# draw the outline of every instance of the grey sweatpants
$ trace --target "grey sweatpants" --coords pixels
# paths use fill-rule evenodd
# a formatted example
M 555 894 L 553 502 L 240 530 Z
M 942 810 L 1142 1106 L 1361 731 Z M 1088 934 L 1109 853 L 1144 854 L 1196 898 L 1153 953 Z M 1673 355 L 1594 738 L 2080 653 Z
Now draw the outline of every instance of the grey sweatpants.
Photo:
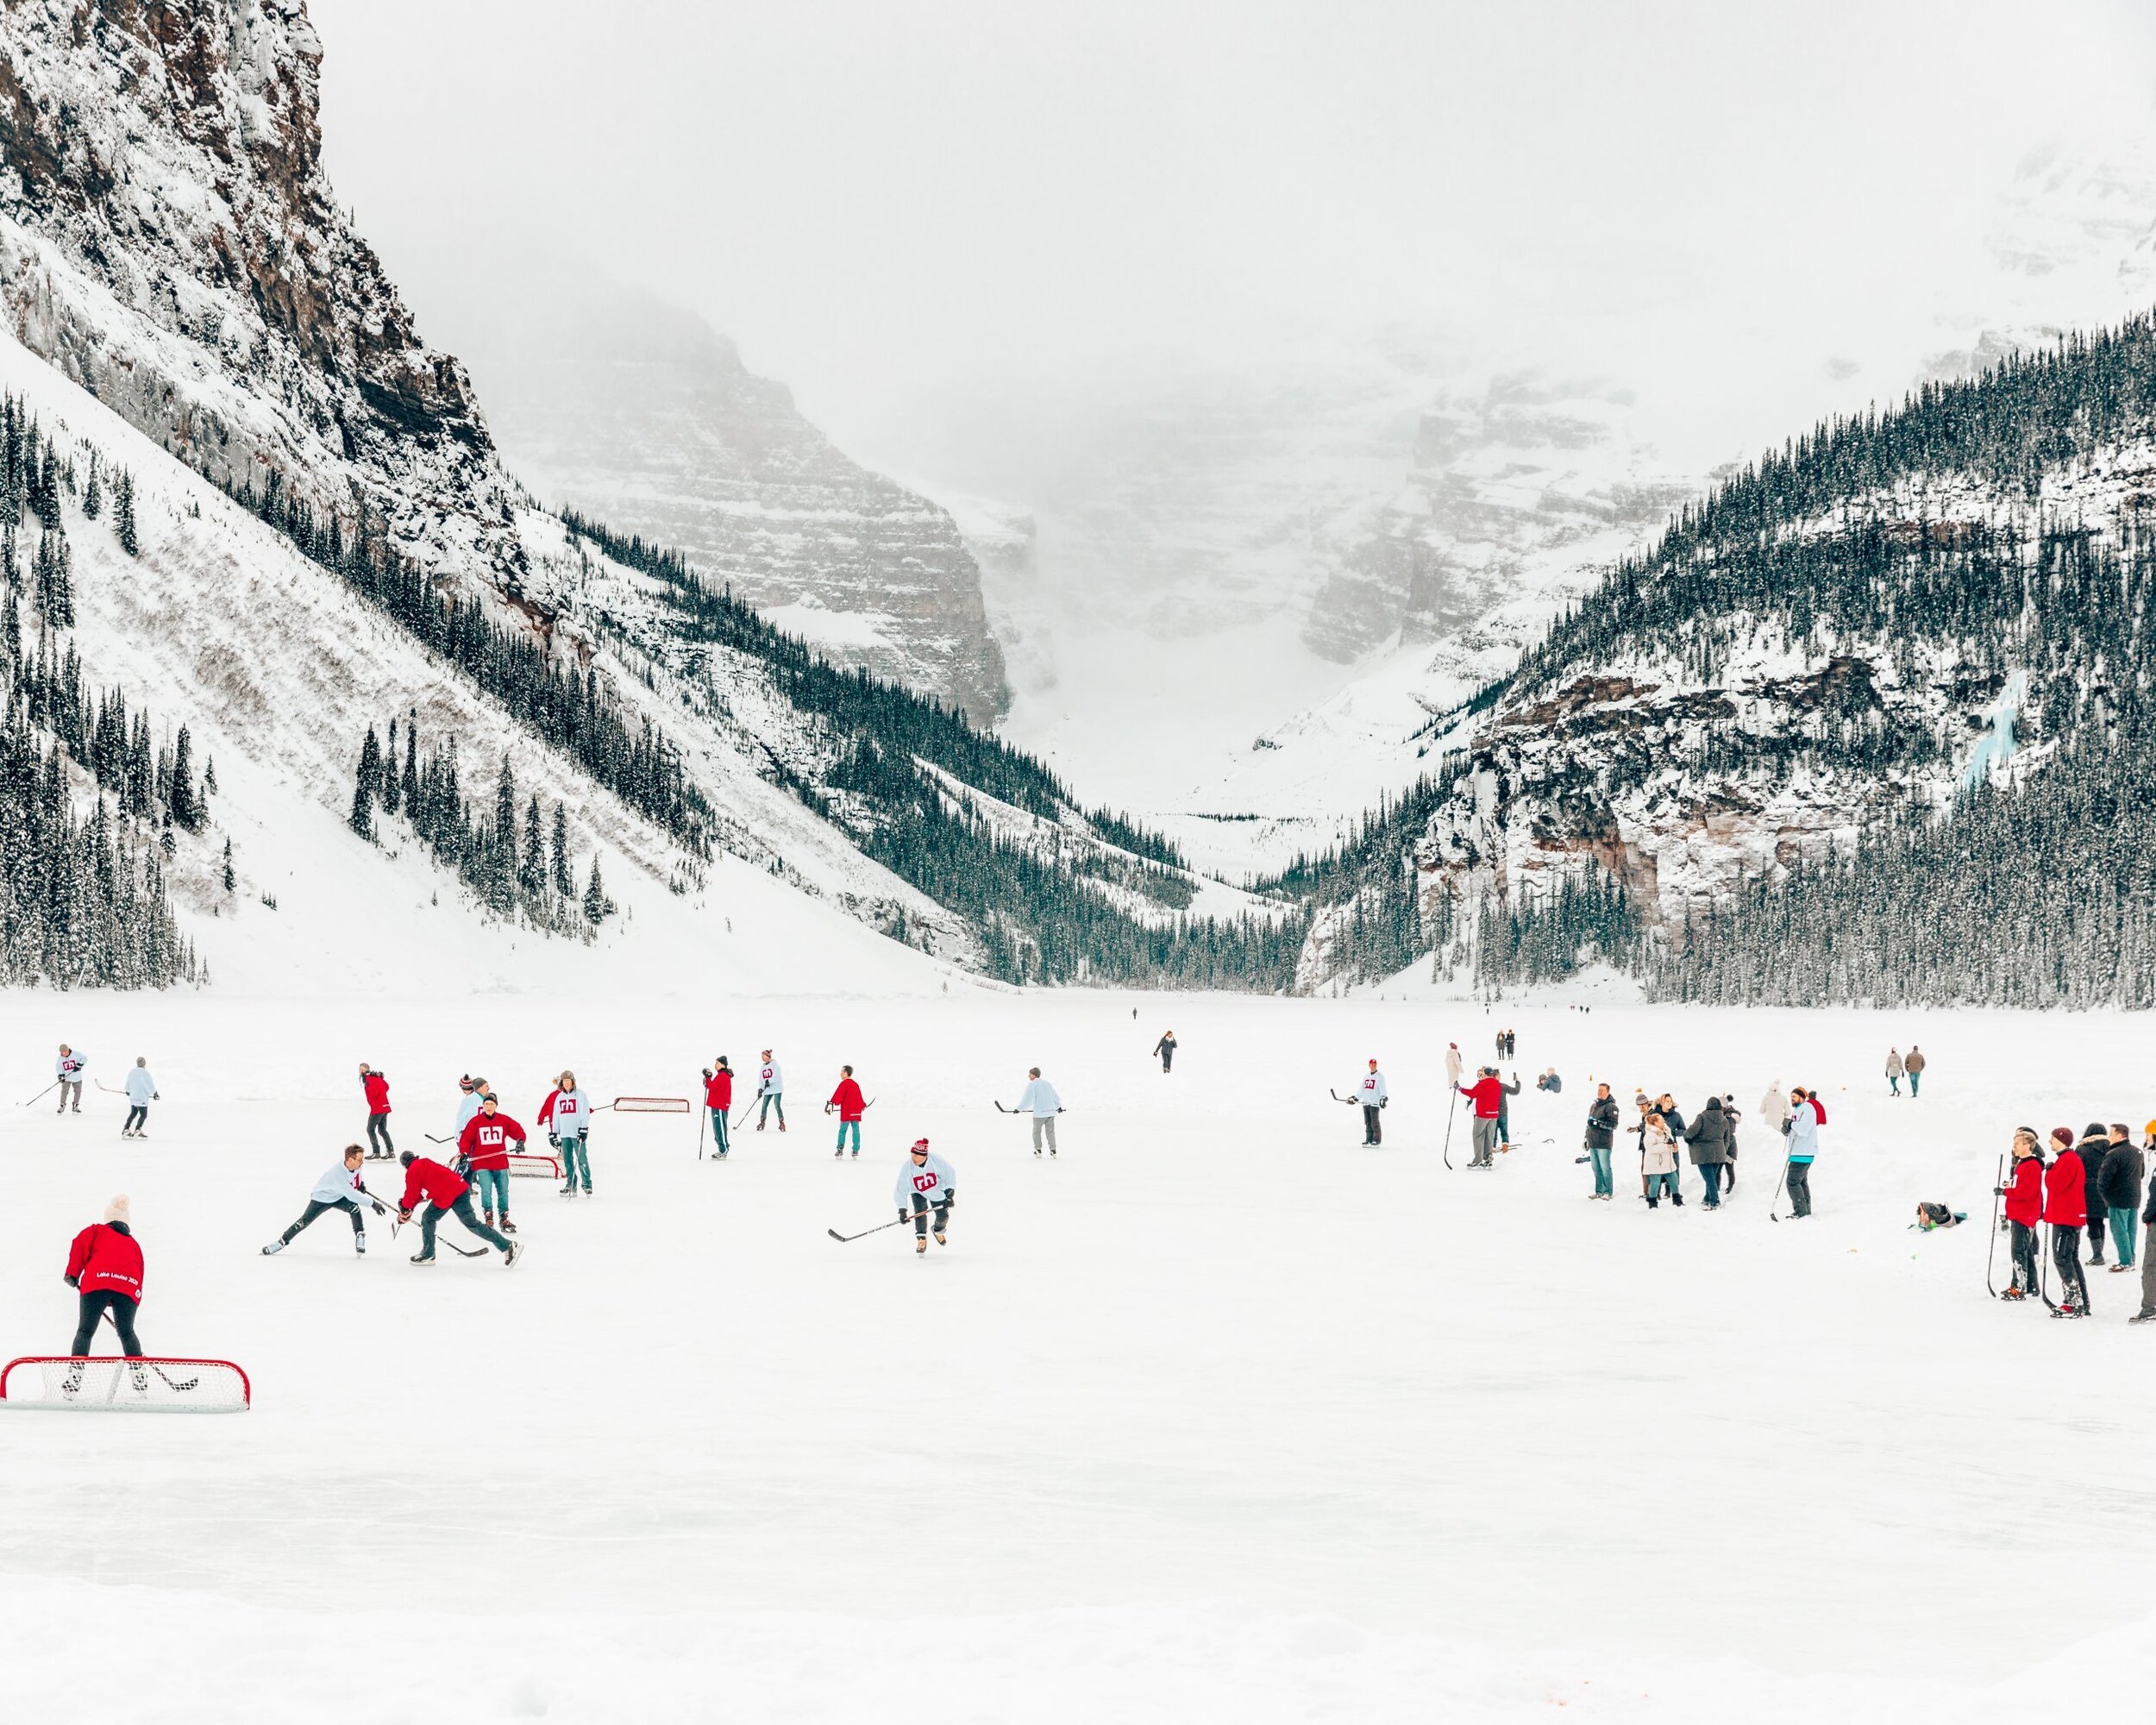
M 1031 1118 L 1031 1137 L 1034 1153 L 1038 1154 L 1042 1150 L 1044 1138 L 1047 1149 L 1051 1155 L 1056 1154 L 1056 1118 L 1055 1114 L 1042 1114 L 1037 1113 Z
M 1499 1121 L 1495 1119 L 1485 1119 L 1478 1117 L 1473 1122 L 1473 1161 L 1476 1164 L 1490 1164 L 1499 1141 Z
M 2156 1312 L 2156 1223 L 2145 1226 L 2140 1270 L 2141 1299 L 2140 1308 L 2143 1313 Z

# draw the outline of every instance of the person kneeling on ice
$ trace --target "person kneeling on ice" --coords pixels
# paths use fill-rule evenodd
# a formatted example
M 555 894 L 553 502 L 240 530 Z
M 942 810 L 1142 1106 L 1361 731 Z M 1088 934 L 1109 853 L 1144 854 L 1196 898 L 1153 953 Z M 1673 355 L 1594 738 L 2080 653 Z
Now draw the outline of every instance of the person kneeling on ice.
M 154 1079 L 147 1070 L 146 1057 L 138 1057 L 135 1066 L 128 1070 L 123 1082 L 124 1091 L 131 1107 L 122 1128 L 122 1137 L 144 1138 L 148 1103 L 159 1098 Z
M 435 1263 L 435 1233 L 442 1214 L 454 1212 L 468 1231 L 503 1251 L 505 1267 L 515 1264 L 523 1247 L 480 1221 L 473 1213 L 467 1182 L 447 1166 L 406 1150 L 399 1157 L 407 1172 L 406 1186 L 399 1208 L 399 1221 L 408 1220 L 422 1201 L 429 1206 L 421 1219 L 422 1250 L 410 1260 L 417 1264 Z
M 367 1152 L 357 1143 L 345 1148 L 341 1163 L 324 1172 L 315 1183 L 304 1213 L 277 1240 L 262 1247 L 263 1255 L 276 1255 L 327 1211 L 339 1208 L 349 1214 L 355 1251 L 364 1256 L 366 1241 L 362 1201 L 371 1204 L 376 1214 L 386 1214 L 386 1206 L 365 1190 L 359 1173 Z
M 72 1243 L 64 1279 L 78 1292 L 78 1324 L 68 1354 L 76 1359 L 87 1356 L 100 1319 L 110 1313 L 124 1355 L 138 1360 L 144 1355 L 133 1324 L 143 1292 L 144 1254 L 132 1235 L 128 1198 L 123 1195 L 113 1198 L 101 1223 L 84 1227 Z M 70 1374 L 65 1387 L 71 1392 L 78 1386 L 78 1369 Z M 140 1391 L 147 1383 L 138 1367 L 134 1385 Z
M 458 1147 L 474 1177 L 470 1184 L 479 1190 L 487 1224 L 495 1222 L 498 1208 L 502 1231 L 513 1235 L 517 1231 L 509 1216 L 509 1144 L 512 1141 L 521 1148 L 528 1137 L 520 1124 L 499 1111 L 497 1098 L 489 1091 L 482 1096 L 479 1110 L 466 1125 L 458 1139 Z
M 912 1216 L 917 1239 L 917 1253 L 925 1253 L 931 1208 L 934 1211 L 934 1236 L 938 1245 L 946 1244 L 950 1210 L 955 1204 L 955 1173 L 948 1163 L 931 1151 L 928 1138 L 917 1139 L 909 1151 L 909 1162 L 900 1169 L 894 1193 L 900 1221 Z
M 564 1170 L 565 1183 L 561 1191 L 567 1195 L 578 1185 L 580 1164 L 582 1193 L 590 1196 L 592 1187 L 586 1144 L 590 1112 L 573 1072 L 566 1070 L 558 1077 L 556 1088 L 544 1100 L 536 1117 L 539 1124 L 548 1128 Z M 506 1195 L 505 1189 L 503 1214 L 504 1226 L 507 1228 Z
M 824 1106 L 827 1113 L 836 1107 L 840 1114 L 835 1157 L 845 1154 L 849 1128 L 851 1132 L 853 1155 L 857 1158 L 860 1152 L 860 1126 L 866 1105 L 861 1089 L 853 1076 L 853 1068 L 849 1065 L 842 1065 L 842 1076 L 832 1095 Z
M 1362 1107 L 1365 1135 L 1363 1143 L 1366 1147 L 1382 1144 L 1382 1114 L 1388 1098 L 1388 1086 L 1376 1059 L 1369 1060 L 1367 1075 L 1361 1081 L 1357 1098 Z
M 2004 1214 L 2010 1227 L 2013 1270 L 2010 1284 L 2000 1297 L 2009 1300 L 2024 1300 L 2038 1291 L 2039 1229 L 2042 1221 L 2044 1160 L 2037 1133 L 2024 1126 L 2015 1131 L 2010 1150 L 2014 1164 L 2006 1185 L 1998 1190 L 2004 1200 Z
M 1916 1207 L 1916 1219 L 1913 1226 L 1921 1231 L 1930 1232 L 1956 1226 L 1966 1220 L 1966 1214 L 1952 1211 L 1946 1205 L 1927 1201 L 1920 1202 Z

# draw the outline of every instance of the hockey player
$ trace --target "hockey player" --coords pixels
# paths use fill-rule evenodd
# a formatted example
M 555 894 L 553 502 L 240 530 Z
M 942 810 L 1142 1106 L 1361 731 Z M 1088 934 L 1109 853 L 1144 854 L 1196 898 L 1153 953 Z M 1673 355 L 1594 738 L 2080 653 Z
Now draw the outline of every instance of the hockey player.
M 555 1089 L 543 1101 L 536 1119 L 540 1125 L 548 1128 L 564 1170 L 563 1195 L 569 1195 L 578 1184 L 580 1164 L 582 1192 L 588 1196 L 592 1191 L 587 1148 L 589 1110 L 573 1072 L 566 1070 L 559 1076 Z M 505 1222 L 507 1226 L 505 1195 Z
M 422 1201 L 429 1206 L 421 1219 L 422 1250 L 410 1261 L 428 1265 L 435 1263 L 435 1233 L 442 1214 L 454 1212 L 468 1231 L 503 1251 L 505 1268 L 513 1265 L 523 1251 L 521 1242 L 509 1240 L 473 1214 L 467 1182 L 443 1164 L 405 1151 L 399 1158 L 407 1173 L 407 1183 L 399 1207 L 399 1221 L 408 1220 Z
M 756 1131 L 764 1131 L 768 1115 L 775 1107 L 780 1132 L 787 1130 L 783 1107 L 783 1078 L 780 1066 L 774 1060 L 772 1050 L 762 1050 L 756 1095 L 759 1104 Z
M 948 1163 L 931 1151 L 929 1140 L 923 1137 L 911 1146 L 908 1163 L 900 1169 L 894 1194 L 901 1221 L 911 1214 L 915 1226 L 918 1254 L 926 1252 L 931 1209 L 934 1212 L 934 1236 L 938 1245 L 946 1244 L 950 1210 L 955 1206 L 955 1173 Z
M 1032 1155 L 1041 1157 L 1044 1136 L 1048 1155 L 1052 1158 L 1057 1155 L 1056 1117 L 1062 1111 L 1059 1097 L 1051 1084 L 1043 1078 L 1039 1067 L 1029 1068 L 1029 1081 L 1013 1112 L 1031 1115 Z
M 1368 1071 L 1359 1085 L 1358 1099 L 1362 1106 L 1365 1133 L 1364 1146 L 1376 1146 L 1382 1143 L 1381 1115 L 1388 1099 L 1388 1086 L 1376 1060 L 1373 1058 L 1368 1062 Z
M 523 1126 L 499 1111 L 496 1097 L 488 1090 L 482 1096 L 479 1111 L 466 1125 L 459 1137 L 457 1146 L 473 1177 L 469 1183 L 478 1190 L 486 1220 L 491 1226 L 498 1214 L 501 1229 L 507 1234 L 517 1232 L 509 1215 L 508 1160 L 511 1141 L 521 1149 L 528 1137 Z
M 101 1316 L 110 1311 L 124 1354 L 133 1359 L 144 1356 L 133 1324 L 142 1295 L 144 1260 L 141 1247 L 132 1236 L 128 1198 L 123 1195 L 113 1198 L 102 1222 L 83 1228 L 72 1243 L 64 1279 L 78 1292 L 78 1325 L 68 1353 L 76 1359 L 86 1356 Z M 138 1371 L 135 1387 L 142 1389 L 146 1383 Z M 71 1373 L 67 1387 L 73 1388 L 79 1380 Z
M 340 1163 L 324 1172 L 315 1183 L 304 1213 L 273 1242 L 262 1247 L 262 1255 L 276 1255 L 327 1211 L 338 1208 L 349 1214 L 355 1251 L 363 1256 L 367 1247 L 362 1203 L 371 1204 L 375 1214 L 386 1214 L 386 1207 L 362 1187 L 360 1171 L 367 1152 L 357 1143 L 346 1147 Z
M 2006 1185 L 1997 1189 L 2004 1199 L 2004 1212 L 2010 1227 L 2013 1272 L 2009 1287 L 2000 1295 L 2002 1299 L 2020 1301 L 2037 1291 L 2039 1281 L 2039 1232 L 2042 1220 L 2044 1161 L 2039 1139 L 2032 1128 L 2023 1127 L 2015 1131 L 2011 1145 L 2013 1165 Z
M 481 1101 L 488 1088 L 485 1078 L 466 1075 L 459 1080 L 460 1102 L 451 1136 L 453 1140 L 461 1136 L 465 1127 L 479 1111 Z
M 1499 1120 L 1503 1101 L 1503 1088 L 1494 1065 L 1482 1068 L 1473 1086 L 1457 1087 L 1459 1094 L 1468 1098 L 1473 1105 L 1473 1151 L 1469 1167 L 1492 1169 L 1499 1139 Z
M 68 1112 L 71 1096 L 74 1113 L 79 1114 L 84 1070 L 86 1067 L 86 1059 L 64 1043 L 60 1045 L 55 1068 L 60 1101 L 56 1114 Z
M 123 1082 L 125 1093 L 130 1103 L 129 1112 L 122 1129 L 122 1136 L 140 1138 L 146 1136 L 147 1109 L 149 1102 L 159 1099 L 154 1082 L 147 1069 L 146 1057 L 138 1057 L 135 1068 L 129 1070 Z
M 705 1106 L 710 1114 L 715 1141 L 717 1159 L 725 1159 L 729 1151 L 729 1119 L 734 1080 L 728 1057 L 722 1055 L 717 1057 L 713 1067 L 704 1070 Z
M 866 1105 L 861 1090 L 853 1076 L 853 1068 L 849 1064 L 842 1066 L 842 1076 L 831 1096 L 824 1106 L 827 1114 L 835 1107 L 839 1113 L 839 1122 L 835 1157 L 844 1156 L 849 1126 L 852 1136 L 852 1153 L 857 1158 L 860 1152 L 860 1126 Z
M 367 1132 L 371 1153 L 378 1159 L 390 1159 L 395 1153 L 390 1134 L 388 1116 L 392 1113 L 386 1076 L 363 1061 L 358 1068 L 368 1110 Z
M 1172 1068 L 1172 1062 L 1176 1045 L 1175 1034 L 1171 1029 L 1165 1032 L 1153 1051 L 1161 1060 L 1163 1075 L 1168 1075 Z

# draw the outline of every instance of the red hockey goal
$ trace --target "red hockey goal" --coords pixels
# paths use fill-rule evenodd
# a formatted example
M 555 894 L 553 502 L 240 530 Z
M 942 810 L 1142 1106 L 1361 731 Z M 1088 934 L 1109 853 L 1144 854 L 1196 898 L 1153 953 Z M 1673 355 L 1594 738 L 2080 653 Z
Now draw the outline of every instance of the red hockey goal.
M 251 1384 L 244 1370 L 229 1361 L 157 1357 L 134 1358 L 100 1357 L 20 1357 L 0 1368 L 0 1411 L 103 1411 L 216 1414 L 245 1412 L 251 1407 Z
M 656 1096 L 617 1096 L 611 1106 L 617 1113 L 687 1114 L 691 1110 L 691 1102 L 686 1098 Z
M 550 1155 L 512 1152 L 507 1157 L 507 1171 L 513 1177 L 542 1177 L 559 1180 L 561 1176 L 561 1168 L 559 1159 Z

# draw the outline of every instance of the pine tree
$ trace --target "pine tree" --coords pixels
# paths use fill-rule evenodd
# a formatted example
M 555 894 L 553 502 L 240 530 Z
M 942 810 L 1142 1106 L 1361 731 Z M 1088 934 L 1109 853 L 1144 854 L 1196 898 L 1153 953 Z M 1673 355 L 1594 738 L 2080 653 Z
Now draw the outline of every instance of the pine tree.
M 184 831 L 193 831 L 199 826 L 203 812 L 192 779 L 190 731 L 183 724 L 178 732 L 174 746 L 170 788 L 166 803 L 174 822 Z
M 571 866 L 569 839 L 564 805 L 557 800 L 553 815 L 551 851 L 552 882 L 555 894 L 565 899 L 574 896 L 575 889 Z
M 134 486 L 131 473 L 122 468 L 120 473 L 115 492 L 114 522 L 116 536 L 122 550 L 130 557 L 138 556 L 140 549 L 135 509 Z
M 53 627 L 72 627 L 76 618 L 72 579 L 72 555 L 64 532 L 56 524 L 41 530 L 34 567 L 38 614 Z
M 236 881 L 234 865 L 231 840 L 228 836 L 223 844 L 222 870 L 222 883 L 223 891 L 229 894 L 235 890 Z
M 93 449 L 90 456 L 88 477 L 83 498 L 83 509 L 86 519 L 96 520 L 102 511 L 103 502 L 99 457 Z
M 373 725 L 368 726 L 359 758 L 348 825 L 355 834 L 372 842 L 375 837 L 372 812 L 374 788 L 380 772 L 381 760 L 379 743 Z
M 542 898 L 548 881 L 546 834 L 539 800 L 535 792 L 530 798 L 523 823 L 524 836 L 518 875 L 518 889 L 528 902 L 536 904 Z
M 616 908 L 606 894 L 603 884 L 599 854 L 595 851 L 582 900 L 583 915 L 587 925 L 596 930 Z
M 217 794 L 218 787 L 214 764 L 214 756 L 206 758 L 202 788 L 205 797 Z

